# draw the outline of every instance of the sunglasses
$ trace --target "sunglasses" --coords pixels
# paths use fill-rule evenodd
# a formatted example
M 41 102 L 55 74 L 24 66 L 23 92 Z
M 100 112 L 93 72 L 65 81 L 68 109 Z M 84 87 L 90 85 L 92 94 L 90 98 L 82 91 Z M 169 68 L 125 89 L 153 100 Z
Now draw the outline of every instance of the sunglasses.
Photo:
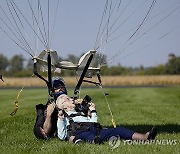
M 54 90 L 61 89 L 65 89 L 65 86 L 61 85 L 56 85 L 55 87 L 54 85 Z

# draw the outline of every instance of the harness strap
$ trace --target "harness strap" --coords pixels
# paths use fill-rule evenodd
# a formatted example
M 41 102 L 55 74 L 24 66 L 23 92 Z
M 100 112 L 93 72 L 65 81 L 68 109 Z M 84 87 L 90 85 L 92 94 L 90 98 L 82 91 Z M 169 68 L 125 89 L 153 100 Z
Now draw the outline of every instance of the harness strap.
M 92 126 L 94 126 L 97 130 L 97 134 L 99 134 L 101 129 L 102 129 L 102 125 L 101 127 L 100 123 L 88 122 L 74 122 L 71 118 L 70 123 L 71 124 L 67 127 L 68 129 L 68 131 L 72 131 L 83 130 L 87 130 Z
M 72 118 L 78 116 L 82 116 L 86 117 L 86 115 L 81 113 L 82 112 L 79 112 L 75 114 L 71 114 L 66 117 L 68 118 Z
M 79 89 L 80 89 L 82 83 L 88 69 L 91 62 L 93 58 L 94 54 L 91 54 L 84 68 L 79 80 L 76 86 L 74 91 L 74 95 L 77 95 L 79 93 Z
M 86 130 L 88 131 L 92 131 L 92 133 L 96 134 L 95 138 L 94 139 L 94 143 L 97 144 L 101 144 L 102 142 L 100 136 L 100 130 L 102 129 L 102 125 L 101 127 L 100 123 L 90 122 L 74 122 L 73 117 L 80 116 L 86 116 L 80 112 L 77 112 L 79 113 L 67 115 L 67 113 L 63 115 L 65 115 L 69 120 L 69 124 L 71 124 L 67 126 L 67 132 L 69 137 L 74 136 L 75 136 L 74 140 L 73 141 L 75 144 L 76 140 L 80 140 L 79 139 L 77 135 L 77 131 L 79 130 L 86 131 Z

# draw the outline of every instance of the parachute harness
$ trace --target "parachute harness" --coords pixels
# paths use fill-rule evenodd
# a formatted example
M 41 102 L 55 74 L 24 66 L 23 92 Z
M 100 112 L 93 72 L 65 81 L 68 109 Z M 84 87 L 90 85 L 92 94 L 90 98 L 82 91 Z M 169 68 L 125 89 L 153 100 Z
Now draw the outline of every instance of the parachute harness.
M 90 65 L 92 60 L 95 53 L 92 53 L 88 59 L 86 64 L 81 75 L 77 84 L 74 90 L 74 99 L 75 97 L 75 96 L 79 95 L 79 91 L 82 84 L 82 82 L 86 82 L 94 84 L 97 86 L 99 86 L 102 90 L 103 94 L 105 98 L 105 100 L 111 115 L 111 121 L 113 125 L 114 128 L 116 128 L 116 124 L 111 110 L 109 103 L 106 96 L 107 95 L 104 91 L 103 87 L 102 86 L 100 71 L 100 69 L 97 73 L 98 82 L 88 81 L 90 80 L 84 80 L 84 78 Z
M 83 82 L 85 82 L 89 83 L 94 84 L 99 87 L 101 88 L 102 92 L 104 97 L 109 110 L 111 117 L 111 121 L 114 128 L 116 128 L 116 125 L 113 114 L 110 107 L 107 97 L 109 95 L 107 92 L 106 94 L 102 85 L 102 82 L 100 73 L 98 70 L 97 74 L 98 82 L 88 81 L 90 80 L 84 80 L 82 79 Z M 74 94 L 78 95 L 77 94 L 79 95 L 80 93 L 80 89 L 81 91 L 80 86 L 77 91 L 77 88 L 75 92 L 77 92 Z

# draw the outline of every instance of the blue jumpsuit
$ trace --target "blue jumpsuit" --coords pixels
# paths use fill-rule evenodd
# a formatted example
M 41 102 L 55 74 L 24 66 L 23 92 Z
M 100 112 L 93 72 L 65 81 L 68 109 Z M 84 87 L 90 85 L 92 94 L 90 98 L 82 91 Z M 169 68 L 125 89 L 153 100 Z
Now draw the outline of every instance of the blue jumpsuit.
M 102 142 L 109 140 L 112 136 L 118 136 L 123 139 L 132 139 L 132 136 L 135 132 L 126 128 L 120 126 L 116 128 L 103 128 L 99 130 L 93 125 L 91 125 L 88 130 L 77 130 L 76 133 L 76 138 L 81 139 L 84 141 L 92 143 L 96 136 L 98 135 L 100 138 Z M 57 125 L 58 133 L 58 137 L 62 140 L 68 139 L 69 138 L 67 130 L 67 126 L 69 125 L 69 119 L 67 118 L 65 118 L 62 120 L 58 118 Z M 86 122 L 97 123 L 97 117 L 98 119 L 96 112 L 92 112 L 91 115 L 91 117 L 87 116 L 88 117 L 81 116 L 77 116 L 72 118 L 74 122 L 80 123 L 81 122 Z M 69 115 L 73 114 L 77 114 L 77 112 L 75 111 L 70 111 L 66 113 Z

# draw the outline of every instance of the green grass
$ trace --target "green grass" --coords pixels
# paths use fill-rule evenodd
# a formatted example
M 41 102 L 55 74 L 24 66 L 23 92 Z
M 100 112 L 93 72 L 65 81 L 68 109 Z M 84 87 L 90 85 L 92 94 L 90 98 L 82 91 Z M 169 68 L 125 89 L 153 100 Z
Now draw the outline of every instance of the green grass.
M 36 116 L 35 105 L 41 103 L 45 103 L 47 98 L 47 89 L 24 89 L 19 100 L 19 109 L 16 115 L 12 117 L 8 114 L 14 110 L 14 101 L 19 89 L 1 89 L 0 92 L 0 154 L 4 153 L 8 154 L 15 153 L 67 153 L 79 153 L 77 154 L 86 153 L 86 154 L 93 153 L 165 153 L 180 153 L 180 113 L 179 115 L 180 107 L 180 86 L 172 86 L 174 87 L 154 88 L 117 88 L 105 89 L 110 95 L 107 97 L 116 122 L 118 124 L 142 133 L 147 131 L 154 125 L 158 128 L 158 132 L 157 140 L 163 143 L 141 144 L 136 145 L 130 142 L 126 145 L 122 140 L 119 147 L 112 149 L 108 142 L 102 145 L 95 145 L 86 143 L 78 145 L 59 140 L 57 138 L 46 141 L 42 141 L 36 140 L 33 134 L 33 127 Z M 105 126 L 111 126 L 111 118 L 103 95 L 100 89 L 94 89 L 83 89 L 81 92 L 81 96 L 88 94 L 92 97 L 97 109 L 100 123 Z M 175 140 L 176 144 L 171 145 L 167 145 L 166 140 Z M 72 89 L 69 89 L 69 95 L 72 95 Z

